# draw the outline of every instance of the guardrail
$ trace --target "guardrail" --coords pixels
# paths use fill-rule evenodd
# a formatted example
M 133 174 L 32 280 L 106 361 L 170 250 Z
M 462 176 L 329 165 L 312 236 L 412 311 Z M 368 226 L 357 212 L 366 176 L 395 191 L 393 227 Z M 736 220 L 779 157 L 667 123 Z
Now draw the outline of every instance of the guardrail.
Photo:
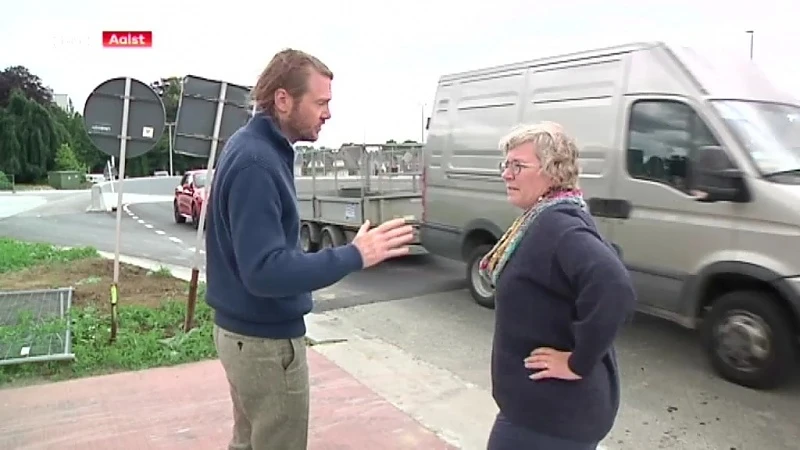
M 91 202 L 86 212 L 103 212 L 114 211 L 117 206 L 119 184 L 123 182 L 123 204 L 130 203 L 146 203 L 172 201 L 174 192 L 182 177 L 178 176 L 162 177 L 151 177 L 131 178 L 121 181 L 117 180 L 98 183 L 91 187 Z M 330 191 L 347 187 L 358 187 L 361 183 L 361 176 L 339 176 L 327 175 L 314 178 L 310 176 L 298 176 L 295 180 L 297 195 L 311 194 L 315 187 L 317 192 L 324 191 Z M 412 176 L 395 176 L 390 190 L 410 190 L 414 181 Z

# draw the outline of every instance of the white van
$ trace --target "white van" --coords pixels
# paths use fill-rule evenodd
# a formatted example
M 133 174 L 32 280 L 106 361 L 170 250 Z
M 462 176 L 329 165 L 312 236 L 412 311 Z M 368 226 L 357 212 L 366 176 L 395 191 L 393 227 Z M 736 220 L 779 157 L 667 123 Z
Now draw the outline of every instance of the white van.
M 425 149 L 422 243 L 429 252 L 466 262 L 470 291 L 478 304 L 493 307 L 493 291 L 477 275 L 477 262 L 519 213 L 506 200 L 505 190 L 497 168 L 502 156 L 497 149 L 499 138 L 517 124 L 548 120 L 561 123 L 581 147 L 581 185 L 601 232 L 618 247 L 638 290 L 640 311 L 673 321 L 685 327 L 701 329 L 712 366 L 722 377 L 743 385 L 764 389 L 782 383 L 795 369 L 800 321 L 800 108 L 798 102 L 773 87 L 750 60 L 734 62 L 704 58 L 694 51 L 659 43 L 631 44 L 443 76 L 439 81 Z M 690 194 L 695 189 L 709 194 L 702 201 Z

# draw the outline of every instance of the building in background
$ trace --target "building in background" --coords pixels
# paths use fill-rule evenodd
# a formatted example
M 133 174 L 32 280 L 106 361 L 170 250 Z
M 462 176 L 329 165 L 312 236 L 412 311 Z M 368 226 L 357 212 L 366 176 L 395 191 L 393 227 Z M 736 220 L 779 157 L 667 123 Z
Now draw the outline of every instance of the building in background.
M 73 104 L 71 100 L 68 95 L 64 94 L 53 94 L 53 101 L 66 112 L 70 113 L 74 112 Z

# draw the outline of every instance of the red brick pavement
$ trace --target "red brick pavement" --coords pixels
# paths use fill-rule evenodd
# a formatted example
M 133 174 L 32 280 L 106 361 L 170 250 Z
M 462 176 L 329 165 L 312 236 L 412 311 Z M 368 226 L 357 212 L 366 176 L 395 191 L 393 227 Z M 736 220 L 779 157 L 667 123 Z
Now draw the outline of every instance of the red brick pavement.
M 174 367 L 116 374 L 20 388 L 0 390 L 0 450 L 62 450 L 77 449 L 128 450 L 138 449 L 189 450 L 226 450 L 232 424 L 231 407 L 225 376 L 217 360 Z M 389 403 L 323 356 L 309 348 L 312 399 L 309 449 L 314 450 L 365 449 L 398 450 L 405 449 L 448 450 L 456 448 L 446 444 L 424 427 Z

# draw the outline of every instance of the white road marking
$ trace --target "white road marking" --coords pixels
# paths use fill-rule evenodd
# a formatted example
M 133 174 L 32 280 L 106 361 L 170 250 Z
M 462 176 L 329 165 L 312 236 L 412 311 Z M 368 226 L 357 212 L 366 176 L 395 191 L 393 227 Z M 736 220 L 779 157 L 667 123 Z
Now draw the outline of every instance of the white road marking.
M 153 225 L 147 223 L 141 219 L 132 212 L 127 209 L 128 205 L 124 205 L 123 208 L 130 216 L 140 224 L 144 225 L 147 229 L 153 229 L 154 232 L 159 235 L 165 236 L 167 234 L 164 230 L 154 229 Z M 177 244 L 183 244 L 183 241 L 179 238 L 172 236 L 167 236 L 169 240 Z M 196 253 L 196 249 L 197 248 L 193 247 L 189 249 L 192 253 Z M 205 251 L 201 249 L 199 252 L 201 254 L 205 254 Z
M 197 249 L 196 247 L 192 247 L 187 250 L 193 253 L 194 253 L 198 250 Z M 205 254 L 205 250 L 200 249 L 198 253 Z

